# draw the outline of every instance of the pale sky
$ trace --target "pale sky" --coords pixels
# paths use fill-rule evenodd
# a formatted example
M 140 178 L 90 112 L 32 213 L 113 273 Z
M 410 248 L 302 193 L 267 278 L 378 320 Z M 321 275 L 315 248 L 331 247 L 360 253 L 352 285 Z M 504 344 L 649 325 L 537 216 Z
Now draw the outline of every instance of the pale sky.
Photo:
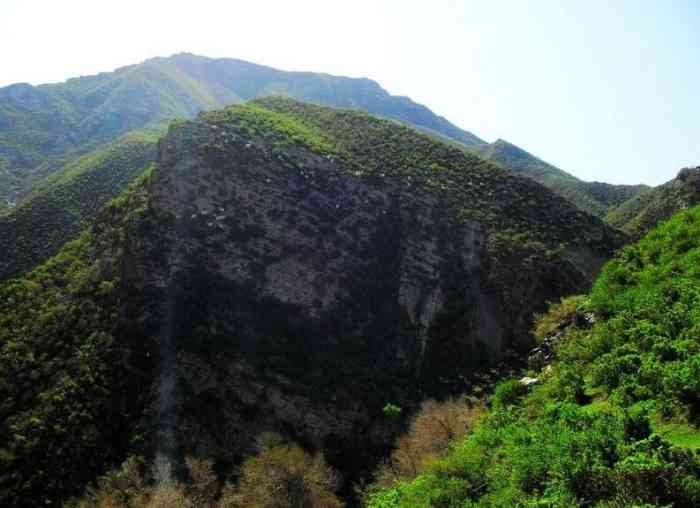
M 527 1 L 391 0 L 314 1 L 228 0 L 167 1 L 153 0 L 0 0 L 0 86 L 18 82 L 37 84 L 105 71 L 147 59 L 185 51 L 211 57 L 233 57 L 288 70 L 304 70 L 375 79 L 392 94 L 406 95 L 489 142 L 501 137 L 582 179 L 622 183 L 659 184 L 674 177 L 681 166 L 700 165 L 700 1 L 531 0 Z

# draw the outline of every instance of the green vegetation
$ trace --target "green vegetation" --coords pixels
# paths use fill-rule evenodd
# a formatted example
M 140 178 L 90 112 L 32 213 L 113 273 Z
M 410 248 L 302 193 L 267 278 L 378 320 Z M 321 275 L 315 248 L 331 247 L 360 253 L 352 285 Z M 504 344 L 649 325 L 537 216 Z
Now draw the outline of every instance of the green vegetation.
M 330 109 L 281 98 L 272 97 L 254 100 L 249 106 L 228 108 L 229 118 L 238 117 L 232 125 L 254 124 L 252 131 L 259 125 L 265 125 L 312 148 L 341 158 L 353 175 L 365 178 L 377 185 L 416 185 L 443 193 L 451 206 L 458 208 L 464 220 L 477 220 L 499 232 L 504 240 L 510 239 L 514 242 L 539 241 L 552 252 L 563 243 L 578 241 L 591 245 L 597 242 L 586 233 L 593 227 L 598 227 L 600 222 L 580 212 L 556 195 L 543 191 L 540 186 L 527 179 L 515 177 L 497 166 L 471 154 L 466 154 L 460 149 L 438 141 L 415 130 L 359 112 Z M 276 122 L 265 121 L 271 115 L 263 110 L 274 111 Z M 292 125 L 296 125 L 294 133 L 290 131 Z M 262 117 L 253 121 L 256 115 Z M 610 230 L 606 234 L 614 236 Z
M 132 432 L 141 413 L 145 395 L 138 387 L 143 379 L 148 379 L 151 360 L 147 356 L 148 343 L 135 336 L 122 343 L 115 343 L 115 324 L 120 304 L 118 259 L 104 255 L 104 249 L 116 254 L 123 241 L 123 230 L 144 202 L 143 181 L 138 181 L 130 195 L 112 202 L 102 213 L 115 217 L 98 234 L 87 230 L 76 240 L 67 244 L 58 254 L 23 278 L 0 284 L 0 502 L 3 506 L 42 505 L 67 492 L 79 492 L 84 484 L 109 465 L 121 461 L 126 448 L 134 445 Z
M 117 469 L 103 476 L 81 497 L 67 502 L 65 508 L 283 508 L 292 507 L 315 508 L 341 508 L 343 505 L 335 494 L 339 484 L 339 475 L 327 465 L 322 455 L 311 455 L 295 444 L 284 443 L 278 435 L 264 434 L 259 437 L 259 452 L 245 460 L 236 476 L 225 482 L 219 480 L 210 460 L 185 457 L 184 481 L 159 482 L 141 457 L 132 456 Z
M 415 475 L 408 475 L 389 486 L 371 488 L 367 499 L 369 508 L 479 506 L 490 507 L 655 506 L 694 507 L 700 505 L 700 457 L 697 451 L 700 440 L 700 255 L 700 207 L 679 213 L 620 254 L 605 267 L 588 298 L 569 300 L 553 308 L 554 315 L 540 319 L 540 333 L 553 331 L 552 322 L 562 316 L 566 322 L 574 308 L 594 314 L 595 323 L 568 322 L 557 346 L 557 361 L 538 374 L 540 382 L 528 388 L 516 381 L 504 381 L 496 387 L 489 412 L 464 439 L 455 441 L 449 451 Z
M 641 193 L 610 212 L 605 219 L 608 223 L 623 230 L 635 239 L 639 238 L 660 222 L 666 220 L 678 211 L 696 205 L 700 200 L 700 168 L 686 168 L 680 172 L 676 178 L 660 186 Z
M 547 312 L 536 316 L 535 325 L 533 332 L 535 338 L 538 342 L 542 342 L 545 338 L 564 326 L 570 325 L 573 318 L 578 315 L 587 300 L 582 294 L 561 299 L 561 301 L 551 304 Z
M 275 149 L 279 151 L 279 155 L 283 156 L 285 149 L 295 142 L 303 145 L 319 154 L 327 156 L 340 156 L 339 150 L 334 145 L 332 138 L 318 128 L 297 121 L 291 116 L 262 107 L 254 102 L 244 106 L 232 106 L 226 109 L 203 114 L 202 119 L 211 124 L 225 128 L 233 128 L 240 131 L 248 137 L 268 136 L 278 134 L 279 138 L 275 140 Z
M 601 218 L 605 217 L 608 212 L 647 189 L 644 185 L 614 185 L 597 182 L 584 182 L 558 168 L 503 140 L 499 140 L 491 144 L 473 147 L 471 150 L 486 158 L 519 175 L 531 178 L 544 185 L 565 198 L 582 210 Z
M 91 223 L 100 208 L 120 192 L 136 177 L 142 174 L 156 158 L 156 142 L 163 130 L 155 129 L 130 133 L 117 141 L 99 149 L 72 162 L 37 186 L 23 203 L 5 216 L 0 216 L 0 248 L 5 254 L 0 261 L 0 280 L 15 276 L 34 267 L 58 252 L 65 242 L 74 238 Z
M 202 111 L 211 110 L 265 95 L 283 95 L 326 105 L 364 110 L 437 132 L 467 146 L 482 143 L 479 138 L 458 128 L 424 107 L 404 97 L 392 97 L 376 83 L 366 79 L 352 79 L 313 73 L 286 72 L 233 59 L 211 59 L 188 54 L 180 54 L 167 58 L 155 58 L 108 73 L 72 79 L 64 83 L 38 86 L 19 84 L 0 89 L 0 203 L 16 195 L 23 196 L 42 178 L 58 170 L 67 163 L 131 131 L 174 118 L 192 118 Z
M 464 399 L 451 399 L 441 402 L 430 400 L 423 402 L 419 410 L 413 417 L 405 434 L 398 439 L 395 447 L 388 459 L 382 463 L 375 475 L 377 485 L 388 487 L 403 479 L 415 477 L 426 469 L 450 448 L 452 442 L 460 440 L 471 430 L 483 413 L 484 409 L 480 404 Z

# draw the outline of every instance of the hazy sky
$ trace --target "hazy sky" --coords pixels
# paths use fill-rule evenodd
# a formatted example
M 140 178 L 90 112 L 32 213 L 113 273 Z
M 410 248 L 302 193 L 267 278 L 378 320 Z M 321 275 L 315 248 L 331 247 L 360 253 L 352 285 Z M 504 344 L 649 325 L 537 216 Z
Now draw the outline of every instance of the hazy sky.
M 673 177 L 682 165 L 700 165 L 700 1 L 544 0 L 515 1 L 401 0 L 304 1 L 236 0 L 159 1 L 155 0 L 0 0 L 0 87 L 15 82 L 45 83 L 108 70 L 149 58 L 184 51 L 214 57 L 234 57 L 288 70 L 307 70 L 374 79 L 392 93 L 406 95 L 490 142 L 501 137 L 584 179 L 613 182 L 658 184 Z

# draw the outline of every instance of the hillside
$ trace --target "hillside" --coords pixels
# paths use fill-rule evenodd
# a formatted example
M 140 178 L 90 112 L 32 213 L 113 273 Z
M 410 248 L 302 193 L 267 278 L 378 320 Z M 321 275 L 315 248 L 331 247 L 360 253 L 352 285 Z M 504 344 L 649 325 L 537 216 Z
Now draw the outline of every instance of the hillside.
M 619 207 L 610 211 L 605 220 L 612 225 L 621 229 L 634 238 L 639 238 L 647 232 L 657 224 L 669 218 L 675 213 L 683 209 L 694 206 L 700 202 L 700 167 L 695 168 L 685 168 L 680 171 L 676 178 L 662 185 L 641 193 Z
M 538 321 L 537 331 L 544 348 L 553 348 L 555 362 L 529 374 L 528 386 L 514 379 L 496 386 L 489 410 L 471 429 L 465 438 L 456 443 L 441 457 L 423 457 L 422 470 L 371 490 L 367 501 L 370 508 L 454 506 L 493 507 L 528 506 L 596 507 L 659 506 L 690 508 L 700 505 L 700 405 L 699 401 L 700 359 L 698 342 L 700 327 L 700 207 L 680 212 L 623 251 L 604 268 L 589 296 L 564 300 Z
M 495 364 L 506 350 L 530 348 L 532 314 L 543 310 L 546 301 L 586 289 L 600 266 L 623 241 L 616 232 L 533 181 L 513 176 L 499 167 L 398 124 L 359 112 L 334 110 L 283 99 L 265 99 L 173 123 L 160 143 L 156 166 L 100 212 L 93 226 L 56 256 L 24 277 L 0 285 L 0 502 L 5 506 L 52 503 L 83 490 L 86 483 L 134 453 L 156 461 L 161 479 L 181 474 L 186 454 L 210 460 L 223 475 L 253 451 L 258 433 L 276 432 L 324 455 L 350 485 L 384 454 L 400 425 L 383 411 L 389 401 L 409 408 L 427 395 L 465 389 L 475 371 Z
M 425 107 L 405 97 L 391 96 L 375 82 L 367 79 L 354 79 L 307 72 L 287 72 L 234 59 L 213 59 L 187 54 L 180 54 L 167 58 L 156 58 L 107 73 L 71 79 L 64 83 L 36 86 L 17 84 L 0 89 L 0 199 L 3 207 L 21 200 L 36 182 L 77 157 L 116 139 L 129 131 L 168 119 L 191 118 L 201 111 L 214 109 L 263 95 L 287 95 L 301 100 L 339 107 L 360 109 L 439 133 L 466 145 L 484 143 L 473 135 L 454 126 Z
M 518 175 L 530 178 L 544 185 L 585 211 L 601 218 L 605 217 L 607 213 L 641 193 L 649 188 L 643 185 L 616 185 L 598 182 L 585 182 L 562 170 L 536 157 L 522 149 L 506 141 L 500 139 L 491 144 L 476 146 L 469 149 L 481 156 L 498 164 Z
M 131 180 L 144 172 L 156 156 L 156 144 L 159 136 L 164 130 L 153 129 L 132 132 L 68 164 L 35 187 L 29 195 L 19 206 L 0 216 L 0 249 L 3 253 L 0 257 L 0 281 L 16 276 L 36 266 L 58 252 L 65 242 L 77 237 L 81 231 L 91 224 L 99 209 L 125 188 Z
M 140 168 L 130 167 L 118 178 L 108 172 L 92 172 L 92 186 L 103 190 L 97 200 L 91 193 L 72 192 L 70 198 L 72 211 L 32 198 L 48 192 L 51 185 L 62 178 L 52 176 L 59 172 L 74 173 L 74 167 L 84 167 L 93 155 L 111 149 L 107 146 L 130 133 L 137 137 L 139 130 L 154 129 L 173 118 L 191 118 L 199 112 L 272 94 L 292 96 L 308 102 L 362 110 L 414 127 L 447 143 L 474 151 L 519 175 L 529 177 L 549 187 L 583 210 L 602 218 L 612 208 L 640 190 L 641 186 L 615 186 L 599 183 L 585 183 L 502 140 L 490 145 L 407 98 L 391 96 L 376 83 L 366 79 L 353 79 L 306 72 L 287 72 L 234 59 L 213 59 L 187 54 L 179 54 L 168 58 L 156 58 L 108 73 L 72 79 L 60 84 L 34 86 L 19 84 L 0 89 L 0 241 L 6 246 L 11 239 L 19 239 L 0 259 L 0 280 L 23 273 L 56 252 L 59 246 L 76 236 L 80 227 L 89 223 L 98 207 L 119 193 Z M 64 188 L 52 194 L 66 194 Z M 103 174 L 107 181 L 97 183 Z

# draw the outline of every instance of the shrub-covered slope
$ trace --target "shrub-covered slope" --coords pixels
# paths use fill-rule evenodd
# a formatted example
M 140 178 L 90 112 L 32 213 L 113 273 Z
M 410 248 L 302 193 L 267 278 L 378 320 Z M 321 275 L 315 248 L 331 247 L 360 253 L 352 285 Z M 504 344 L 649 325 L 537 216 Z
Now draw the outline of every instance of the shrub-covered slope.
M 388 120 L 280 99 L 267 99 L 202 115 L 197 121 L 174 122 L 161 142 L 154 171 L 100 212 L 91 229 L 29 275 L 0 285 L 0 499 L 4 505 L 44 504 L 81 491 L 85 483 L 134 452 L 164 457 L 177 475 L 185 454 L 204 456 L 224 470 L 251 453 L 258 432 L 275 431 L 324 453 L 330 463 L 352 481 L 384 451 L 397 424 L 381 412 L 389 400 L 409 407 L 423 395 L 461 387 L 470 374 L 509 348 L 528 348 L 530 317 L 550 299 L 586 288 L 600 263 L 622 242 L 616 232 L 531 180 L 519 178 L 490 163 Z
M 416 475 L 368 495 L 370 508 L 454 506 L 510 507 L 515 506 L 573 507 L 578 506 L 610 507 L 655 506 L 689 508 L 700 505 L 700 230 L 700 206 L 678 214 L 623 251 L 605 267 L 589 296 L 566 301 L 553 307 L 550 316 L 543 317 L 538 328 L 555 347 L 556 361 L 535 374 L 540 381 L 529 388 L 516 380 L 497 386 L 489 412 L 466 438 L 454 444 L 452 450 Z
M 133 132 L 68 164 L 34 189 L 28 198 L 19 206 L 0 218 L 0 281 L 21 274 L 57 253 L 64 243 L 76 237 L 93 219 L 99 209 L 126 187 L 131 180 L 145 171 L 148 165 L 155 160 L 157 138 L 164 130 L 153 129 Z
M 680 171 L 676 178 L 658 187 L 643 192 L 609 212 L 606 221 L 626 232 L 634 238 L 639 238 L 657 224 L 667 219 L 680 210 L 691 207 L 700 202 L 700 167 L 695 168 L 685 168 Z
M 23 278 L 4 283 L 0 288 L 0 505 L 8 506 L 58 505 L 63 494 L 81 491 L 80 485 L 111 463 L 120 462 L 127 451 L 139 446 L 137 423 L 141 420 L 153 375 L 154 347 L 137 334 L 120 331 L 119 311 L 124 295 L 121 289 L 121 246 L 129 224 L 145 203 L 145 188 L 139 184 L 129 193 L 103 209 L 97 225 L 63 247 L 60 253 Z
M 286 72 L 238 60 L 228 59 L 211 59 L 188 54 L 180 54 L 167 58 L 156 58 L 107 73 L 71 79 L 64 83 L 36 86 L 17 84 L 0 89 L 0 202 L 17 201 L 42 177 L 52 173 L 70 160 L 120 136 L 125 133 L 165 119 L 194 117 L 199 111 L 213 109 L 264 95 L 288 95 L 302 100 L 340 107 L 361 109 L 437 132 L 467 145 L 483 142 L 473 135 L 458 128 L 421 105 L 405 97 L 391 96 L 376 83 L 367 79 L 353 79 L 306 72 Z
M 598 182 L 585 182 L 542 160 L 506 141 L 500 139 L 491 144 L 473 147 L 471 149 L 482 156 L 521 176 L 531 178 L 544 185 L 565 198 L 583 210 L 602 218 L 611 210 L 649 188 L 643 185 L 615 185 Z

